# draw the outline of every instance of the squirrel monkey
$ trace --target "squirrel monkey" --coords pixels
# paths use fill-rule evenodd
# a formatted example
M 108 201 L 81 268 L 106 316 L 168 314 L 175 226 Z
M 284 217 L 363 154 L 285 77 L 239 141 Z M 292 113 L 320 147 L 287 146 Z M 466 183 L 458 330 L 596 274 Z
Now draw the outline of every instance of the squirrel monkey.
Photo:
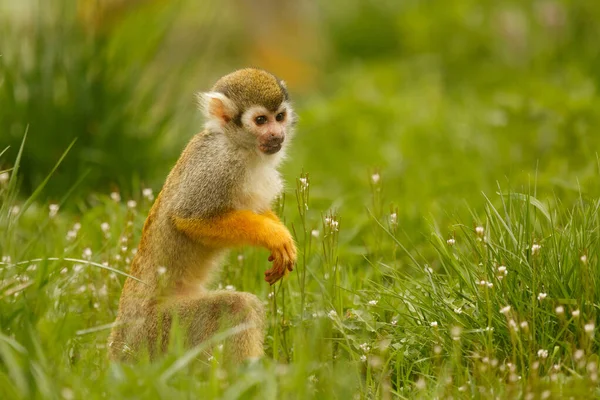
M 190 347 L 205 341 L 220 330 L 242 326 L 224 342 L 225 359 L 235 361 L 263 356 L 264 312 L 261 301 L 253 294 L 230 291 L 207 291 L 205 286 L 229 247 L 243 245 L 262 246 L 269 250 L 272 267 L 265 272 L 265 280 L 272 285 L 293 269 L 296 258 L 296 248 L 291 234 L 269 207 L 282 190 L 282 180 L 276 168 L 283 158 L 288 140 L 293 133 L 295 118 L 284 83 L 267 71 L 250 68 L 236 71 L 219 79 L 210 92 L 199 94 L 200 103 L 207 120 L 204 131 L 192 138 L 169 175 L 146 220 L 137 253 L 132 262 L 130 274 L 143 282 L 128 278 L 123 288 L 117 319 L 109 340 L 109 356 L 115 360 L 135 360 L 140 352 L 147 351 L 151 359 L 167 349 L 172 320 L 178 320 L 185 332 L 186 345 Z

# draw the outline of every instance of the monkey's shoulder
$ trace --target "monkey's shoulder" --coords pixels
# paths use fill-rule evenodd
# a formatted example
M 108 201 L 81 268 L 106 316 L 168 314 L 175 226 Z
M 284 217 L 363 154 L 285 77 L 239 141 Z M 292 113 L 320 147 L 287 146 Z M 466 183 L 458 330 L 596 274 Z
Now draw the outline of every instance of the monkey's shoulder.
M 169 175 L 165 184 L 165 189 L 169 192 L 168 207 L 172 213 L 186 217 L 206 217 L 218 214 L 223 210 L 232 208 L 232 198 L 235 187 L 239 186 L 243 173 L 243 160 L 226 146 L 220 143 L 219 136 L 204 132 L 197 135 L 188 143 L 176 165 Z

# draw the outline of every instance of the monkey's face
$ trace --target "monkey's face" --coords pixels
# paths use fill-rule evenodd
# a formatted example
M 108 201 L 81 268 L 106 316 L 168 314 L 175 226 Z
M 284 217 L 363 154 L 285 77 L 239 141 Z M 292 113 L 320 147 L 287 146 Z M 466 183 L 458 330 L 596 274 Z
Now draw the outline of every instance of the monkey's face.
M 207 118 L 207 129 L 225 134 L 237 147 L 257 152 L 262 155 L 273 155 L 281 151 L 293 131 L 295 116 L 289 103 L 287 90 L 284 83 L 273 75 L 263 70 L 251 68 L 236 71 L 219 79 L 210 92 L 201 95 L 201 104 Z
M 268 110 L 262 106 L 255 106 L 251 107 L 242 114 L 241 122 L 245 131 L 249 132 L 255 139 L 255 147 L 262 153 L 268 155 L 274 154 L 280 151 L 284 145 L 290 122 L 292 113 L 290 105 L 284 101 L 276 110 Z

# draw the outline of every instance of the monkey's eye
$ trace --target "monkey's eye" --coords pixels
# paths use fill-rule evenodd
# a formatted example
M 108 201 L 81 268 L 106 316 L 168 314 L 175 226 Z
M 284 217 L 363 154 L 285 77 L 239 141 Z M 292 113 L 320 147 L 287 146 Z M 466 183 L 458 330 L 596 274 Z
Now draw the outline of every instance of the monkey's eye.
M 285 112 L 281 112 L 276 115 L 276 121 L 280 122 L 284 120 L 285 116 Z
M 255 118 L 255 123 L 258 125 L 262 125 L 266 123 L 267 121 L 267 117 L 262 115 Z

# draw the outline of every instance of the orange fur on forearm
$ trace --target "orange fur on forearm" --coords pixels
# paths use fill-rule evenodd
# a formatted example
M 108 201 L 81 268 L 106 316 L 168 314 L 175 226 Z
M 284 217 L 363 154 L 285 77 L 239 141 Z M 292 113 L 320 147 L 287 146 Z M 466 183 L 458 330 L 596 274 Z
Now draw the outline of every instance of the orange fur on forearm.
M 246 245 L 262 246 L 270 249 L 290 235 L 286 228 L 279 220 L 275 214 L 270 211 L 264 214 L 257 214 L 248 210 L 240 210 L 226 213 L 220 216 L 207 219 L 189 219 L 176 217 L 173 218 L 176 228 L 190 237 L 200 242 L 211 246 L 226 247 Z

